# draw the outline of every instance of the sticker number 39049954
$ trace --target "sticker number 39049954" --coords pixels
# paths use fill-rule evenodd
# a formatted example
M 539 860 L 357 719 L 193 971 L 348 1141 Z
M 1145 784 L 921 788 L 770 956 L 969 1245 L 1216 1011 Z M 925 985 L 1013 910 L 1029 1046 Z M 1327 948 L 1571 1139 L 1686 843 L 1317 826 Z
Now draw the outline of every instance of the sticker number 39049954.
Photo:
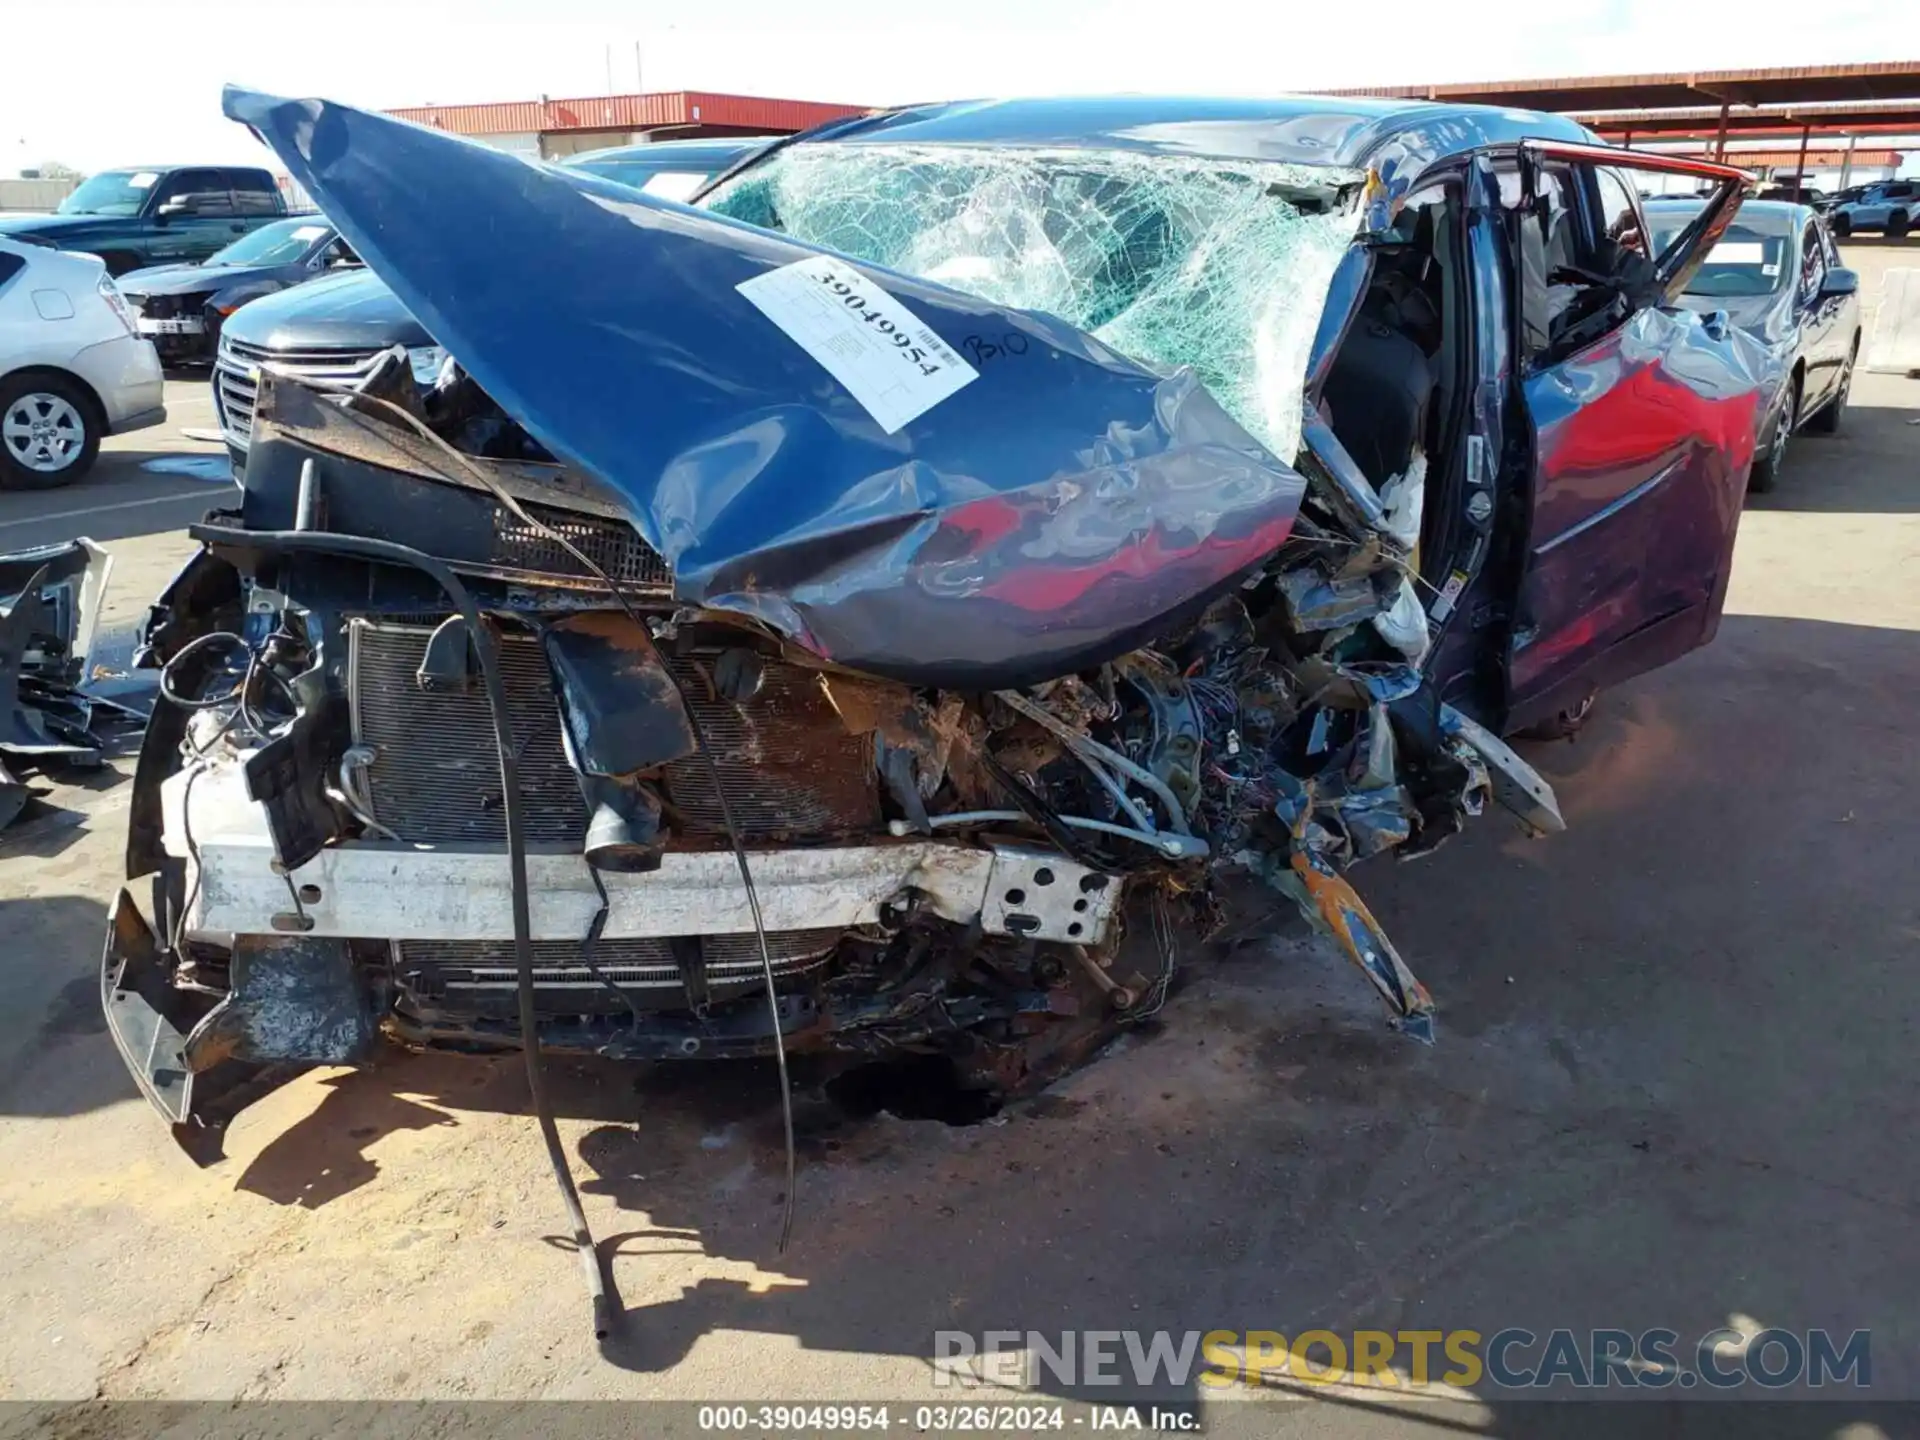
M 737 291 L 835 378 L 889 435 L 895 432 L 978 377 L 978 373 L 949 345 L 896 298 L 859 271 L 834 257 L 821 255 L 790 263 L 737 285 Z

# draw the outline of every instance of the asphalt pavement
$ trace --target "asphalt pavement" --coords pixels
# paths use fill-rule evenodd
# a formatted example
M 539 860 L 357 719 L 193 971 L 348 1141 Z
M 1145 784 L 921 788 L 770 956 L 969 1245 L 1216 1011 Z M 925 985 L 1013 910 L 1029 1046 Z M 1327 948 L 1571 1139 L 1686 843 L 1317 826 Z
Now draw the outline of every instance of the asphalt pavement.
M 1916 1021 L 1920 1011 L 1920 782 L 1909 718 L 1920 675 L 1920 380 L 1862 375 L 1841 435 L 1796 441 L 1780 487 L 1745 513 L 1725 622 L 1711 647 L 1609 694 L 1578 741 L 1527 749 L 1557 790 L 1569 831 L 1534 841 L 1492 815 L 1430 859 L 1362 866 L 1352 877 L 1439 1003 L 1439 1043 L 1427 1049 L 1388 1034 L 1367 987 L 1279 908 L 1230 954 L 1198 950 L 1162 1020 L 1035 1102 L 978 1125 L 804 1117 L 795 1243 L 776 1254 L 781 1177 L 778 1110 L 764 1070 L 556 1068 L 564 1136 L 626 1317 L 618 1335 L 596 1345 L 516 1062 L 392 1055 L 367 1072 L 315 1071 L 246 1112 L 219 1167 L 196 1171 L 133 1089 L 99 1020 L 96 976 L 105 905 L 116 884 L 126 786 L 113 778 L 57 795 L 0 858 L 0 1397 L 872 1399 L 930 1395 L 934 1331 L 1497 1330 L 1870 1331 L 1871 1388 L 1827 1390 L 1809 1434 L 1868 1424 L 1868 1400 L 1920 1400 Z M 186 549 L 177 529 L 221 493 L 149 463 L 210 448 L 155 432 L 122 440 L 82 488 L 0 501 L 0 548 L 82 532 L 113 543 L 125 617 Z M 1391 1412 L 1365 1396 L 1299 1387 L 1258 1403 L 1269 1434 L 1517 1433 L 1520 1396 L 1482 1381 L 1469 1404 Z M 1899 252 L 1853 247 L 1869 288 Z M 172 426 L 197 424 L 192 385 L 172 385 Z

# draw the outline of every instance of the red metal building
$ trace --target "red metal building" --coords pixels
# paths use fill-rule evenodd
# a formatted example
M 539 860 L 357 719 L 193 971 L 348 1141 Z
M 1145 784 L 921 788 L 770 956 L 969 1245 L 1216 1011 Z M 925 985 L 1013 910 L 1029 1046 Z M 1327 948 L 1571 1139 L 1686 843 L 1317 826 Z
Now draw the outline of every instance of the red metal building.
M 404 119 L 477 139 L 517 153 L 551 159 L 601 147 L 657 140 L 790 133 L 866 111 L 864 106 L 702 92 L 683 91 L 609 95 L 482 104 L 409 107 L 389 112 Z

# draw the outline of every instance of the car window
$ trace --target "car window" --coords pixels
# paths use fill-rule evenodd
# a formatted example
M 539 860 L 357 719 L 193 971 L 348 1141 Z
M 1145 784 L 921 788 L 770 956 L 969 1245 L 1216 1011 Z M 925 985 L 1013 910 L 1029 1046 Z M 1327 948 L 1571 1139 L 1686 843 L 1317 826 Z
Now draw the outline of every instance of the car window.
M 1551 163 L 1540 167 L 1536 182 L 1538 208 L 1522 211 L 1522 182 L 1516 167 L 1496 167 L 1503 205 L 1516 215 L 1522 284 L 1520 312 L 1523 345 L 1530 355 L 1541 355 L 1551 350 L 1576 294 L 1576 287 L 1566 282 L 1566 272 L 1577 263 L 1581 246 L 1574 231 L 1579 219 L 1573 205 L 1573 175 L 1570 166 Z
M 126 217 L 138 215 L 152 188 L 160 178 L 158 171 L 115 170 L 93 175 L 57 205 L 56 213 Z
M 160 204 L 171 214 L 224 217 L 234 215 L 233 200 L 223 172 L 209 169 L 190 169 L 177 172 L 168 179 Z
M 1828 227 L 1823 223 L 1816 223 L 1815 229 L 1819 232 L 1823 244 L 1825 248 L 1830 266 L 1838 267 L 1843 264 L 1839 251 L 1837 243 Z
M 14 275 L 24 268 L 26 262 L 20 256 L 5 252 L 0 252 L 0 290 L 3 290 Z
M 248 216 L 273 215 L 284 213 L 278 190 L 271 177 L 260 171 L 243 169 L 227 171 L 235 207 L 235 213 Z
M 1804 305 L 1811 305 L 1816 299 L 1828 268 L 1824 249 L 1813 227 L 1808 226 L 1802 239 L 1800 265 L 1800 302 Z
M 1624 248 L 1645 255 L 1648 249 L 1639 214 L 1631 189 L 1614 169 L 1606 167 L 1596 167 L 1594 173 L 1600 204 L 1599 215 L 1602 233 Z
M 211 266 L 224 265 L 282 265 L 297 262 L 328 232 L 328 225 L 316 220 L 289 219 L 260 227 L 214 254 L 206 263 Z

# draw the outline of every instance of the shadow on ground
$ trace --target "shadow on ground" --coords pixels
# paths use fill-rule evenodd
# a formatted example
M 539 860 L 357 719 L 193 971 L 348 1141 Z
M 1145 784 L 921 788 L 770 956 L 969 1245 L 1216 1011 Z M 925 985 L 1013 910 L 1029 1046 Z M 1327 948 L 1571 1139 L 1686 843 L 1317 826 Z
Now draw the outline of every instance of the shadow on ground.
M 99 966 L 106 931 L 105 908 L 96 900 L 72 895 L 0 899 L 0 1065 L 0 1116 L 78 1116 L 138 1095 L 108 1035 L 100 1003 Z
M 1864 403 L 1856 390 L 1854 401 L 1846 408 L 1840 432 L 1831 436 L 1803 432 L 1793 437 L 1775 492 L 1747 496 L 1748 510 L 1812 513 L 1920 514 L 1920 484 L 1888 485 L 1882 477 L 1911 465 L 1920 448 L 1920 409 Z

